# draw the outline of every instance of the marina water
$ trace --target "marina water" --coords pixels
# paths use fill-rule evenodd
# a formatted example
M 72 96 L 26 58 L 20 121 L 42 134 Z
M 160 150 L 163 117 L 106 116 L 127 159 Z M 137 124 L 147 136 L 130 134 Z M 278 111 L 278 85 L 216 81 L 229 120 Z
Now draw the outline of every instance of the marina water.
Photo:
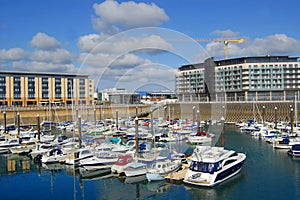
M 226 125 L 225 132 L 225 147 L 246 153 L 247 158 L 241 172 L 236 176 L 215 187 L 211 188 L 196 187 L 183 184 L 168 183 L 164 181 L 156 182 L 148 182 L 142 177 L 131 179 L 120 178 L 113 176 L 108 172 L 90 178 L 82 177 L 80 173 L 71 166 L 59 165 L 40 166 L 34 163 L 26 156 L 4 155 L 0 155 L 0 185 L 1 199 L 5 200 L 32 199 L 110 199 L 204 199 L 269 199 L 300 199 L 300 160 L 295 160 L 287 155 L 287 150 L 276 150 L 269 144 L 262 140 L 254 138 L 241 132 L 233 125 Z M 172 148 L 183 149 L 187 149 L 188 145 L 184 142 L 172 143 Z

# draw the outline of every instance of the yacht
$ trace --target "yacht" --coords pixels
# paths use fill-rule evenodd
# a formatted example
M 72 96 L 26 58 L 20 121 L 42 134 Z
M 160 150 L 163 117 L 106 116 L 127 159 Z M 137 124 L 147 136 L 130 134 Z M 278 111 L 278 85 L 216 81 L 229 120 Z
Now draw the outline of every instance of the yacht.
M 211 144 L 212 140 L 212 139 L 214 136 L 214 134 L 206 132 L 198 132 L 194 133 L 191 133 L 188 137 L 188 139 L 187 137 L 189 143 L 192 144 L 197 145 L 198 143 L 198 145 L 202 144 L 207 145 Z
M 295 144 L 291 145 L 291 146 L 287 153 L 289 153 L 287 154 L 293 157 L 300 157 L 300 142 L 299 144 Z
M 228 179 L 239 173 L 247 156 L 243 153 L 238 153 L 233 150 L 228 150 L 223 147 L 200 146 L 196 146 L 192 155 L 191 162 L 190 166 L 185 175 L 184 179 L 184 183 L 200 186 L 212 187 L 223 182 Z

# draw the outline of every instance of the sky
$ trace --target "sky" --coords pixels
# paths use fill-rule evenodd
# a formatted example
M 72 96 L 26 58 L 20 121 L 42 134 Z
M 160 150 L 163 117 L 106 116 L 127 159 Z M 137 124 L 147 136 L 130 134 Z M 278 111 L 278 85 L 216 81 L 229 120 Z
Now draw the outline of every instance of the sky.
M 246 38 L 243 43 L 229 42 L 229 58 L 245 56 L 260 56 L 271 55 L 300 56 L 300 33 L 298 8 L 300 4 L 298 0 L 275 1 L 241 0 L 143 0 L 134 1 L 108 0 L 104 1 L 86 0 L 0 0 L 0 70 L 9 71 L 53 72 L 60 73 L 86 74 L 95 80 L 96 87 L 100 90 L 108 88 L 124 88 L 129 91 L 148 90 L 175 90 L 175 76 L 179 67 L 183 65 L 203 62 L 206 58 L 213 57 L 217 60 L 225 59 L 224 43 L 213 40 L 234 39 Z

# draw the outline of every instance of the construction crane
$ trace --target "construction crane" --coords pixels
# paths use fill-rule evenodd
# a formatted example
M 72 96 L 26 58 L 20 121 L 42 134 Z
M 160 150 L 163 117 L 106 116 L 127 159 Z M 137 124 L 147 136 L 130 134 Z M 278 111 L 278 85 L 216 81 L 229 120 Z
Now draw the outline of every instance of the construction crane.
M 228 49 L 229 43 L 235 42 L 236 43 L 242 43 L 246 40 L 243 38 L 239 39 L 214 39 L 211 41 L 216 42 L 220 42 L 224 43 L 225 57 L 225 59 L 228 59 Z
M 191 40 L 187 39 L 186 40 L 184 39 L 179 41 L 189 41 L 206 42 L 215 42 L 224 43 L 225 57 L 225 59 L 228 59 L 228 49 L 229 43 L 235 42 L 233 43 L 243 43 L 245 40 L 245 38 L 235 39 L 219 38 L 215 38 L 217 39 L 189 39 Z

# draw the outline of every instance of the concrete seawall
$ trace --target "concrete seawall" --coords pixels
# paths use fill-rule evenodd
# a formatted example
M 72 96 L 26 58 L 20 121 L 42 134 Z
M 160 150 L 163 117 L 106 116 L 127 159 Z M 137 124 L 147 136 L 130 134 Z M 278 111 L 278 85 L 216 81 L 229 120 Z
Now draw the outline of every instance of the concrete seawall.
M 193 112 L 198 113 L 197 112 L 199 109 L 200 116 L 200 120 L 220 120 L 223 114 L 226 122 L 237 122 L 242 120 L 255 119 L 262 122 L 263 118 L 267 121 L 275 121 L 275 113 L 276 111 L 277 121 L 289 121 L 290 117 L 291 107 L 293 108 L 293 118 L 295 121 L 295 109 L 297 112 L 297 116 L 300 114 L 298 108 L 299 104 L 291 101 L 275 101 L 272 102 L 269 101 L 265 102 L 238 102 L 216 103 L 182 103 L 174 104 L 170 105 L 170 111 L 174 110 L 174 117 L 193 119 Z M 193 106 L 196 109 L 193 111 Z M 275 107 L 277 108 L 275 112 Z
M 243 120 L 254 119 L 261 121 L 264 115 L 265 121 L 275 121 L 275 107 L 277 107 L 276 113 L 277 117 L 277 121 L 290 121 L 290 105 L 293 109 L 293 116 L 295 121 L 295 111 L 299 105 L 298 103 L 295 108 L 295 103 L 291 101 L 277 101 L 271 102 L 245 102 L 209 103 L 203 102 L 199 103 L 195 102 L 191 103 L 179 103 L 167 104 L 162 106 L 153 112 L 153 117 L 169 117 L 174 118 L 193 119 L 193 115 L 196 120 L 197 118 L 197 112 L 199 109 L 200 116 L 200 120 L 220 120 L 223 114 L 226 122 L 237 122 Z M 0 116 L 0 123 L 4 124 L 4 117 L 3 112 L 6 111 L 7 124 L 15 123 L 17 114 L 18 112 L 20 114 L 21 124 L 36 124 L 37 120 L 37 115 L 39 115 L 42 122 L 44 120 L 49 121 L 57 121 L 55 122 L 76 120 L 76 116 L 81 115 L 83 119 L 91 121 L 98 120 L 102 120 L 106 118 L 115 118 L 117 112 L 119 118 L 128 118 L 131 116 L 135 116 L 136 112 L 141 113 L 149 112 L 151 109 L 151 105 L 143 105 L 135 106 L 137 105 L 119 106 L 115 105 L 113 106 L 102 106 L 79 108 L 75 109 L 67 108 L 60 108 L 50 109 L 46 107 L 34 108 L 23 108 L 2 110 Z M 299 110 L 296 115 L 299 116 Z

